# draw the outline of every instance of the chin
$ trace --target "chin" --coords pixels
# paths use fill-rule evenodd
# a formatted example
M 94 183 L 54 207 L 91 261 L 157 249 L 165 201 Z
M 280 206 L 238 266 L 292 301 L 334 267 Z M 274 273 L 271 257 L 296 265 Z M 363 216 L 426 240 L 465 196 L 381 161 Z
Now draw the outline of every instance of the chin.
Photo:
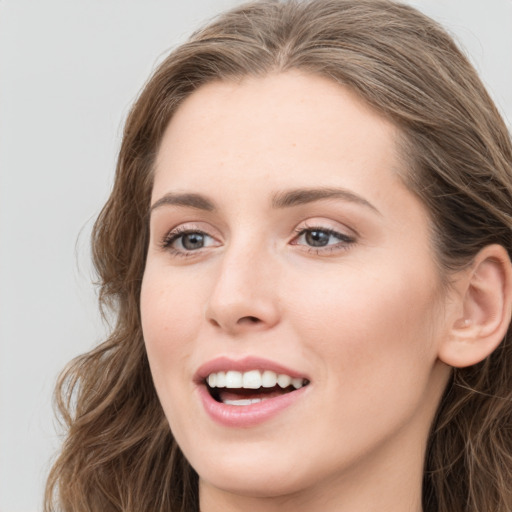
M 268 465 L 263 466 L 246 464 L 242 467 L 237 466 L 205 468 L 199 472 L 200 487 L 209 486 L 224 492 L 241 496 L 257 498 L 274 498 L 283 497 L 297 493 L 307 487 L 304 476 L 296 473 L 290 466 L 285 468 L 275 467 L 269 469 Z

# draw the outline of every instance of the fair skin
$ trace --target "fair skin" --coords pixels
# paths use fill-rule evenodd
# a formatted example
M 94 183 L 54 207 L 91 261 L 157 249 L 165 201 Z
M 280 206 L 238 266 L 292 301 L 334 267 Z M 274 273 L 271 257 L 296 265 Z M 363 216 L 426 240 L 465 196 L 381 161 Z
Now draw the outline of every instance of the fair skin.
M 324 78 L 291 72 L 233 82 L 215 82 L 202 87 L 183 102 L 167 128 L 156 161 L 150 225 L 151 235 L 141 295 L 142 325 L 154 383 L 175 439 L 199 476 L 201 512 L 257 511 L 420 512 L 424 452 L 431 422 L 448 379 L 450 356 L 464 354 L 464 342 L 454 341 L 454 325 L 469 333 L 474 325 L 463 321 L 470 271 L 448 289 L 442 286 L 431 243 L 429 217 L 421 201 L 403 185 L 396 128 L 370 109 L 352 93 Z M 218 404 L 208 392 L 200 370 L 221 356 L 235 365 L 251 356 L 285 367 L 306 384 L 289 404 L 268 417 L 258 413 L 258 406 Z M 224 412 L 252 420 L 224 422 L 206 412 L 203 396 Z M 485 267 L 499 281 L 502 275 L 491 263 Z M 483 262 L 496 261 L 496 253 L 482 255 Z M 254 414 L 239 413 L 245 407 L 253 407 Z

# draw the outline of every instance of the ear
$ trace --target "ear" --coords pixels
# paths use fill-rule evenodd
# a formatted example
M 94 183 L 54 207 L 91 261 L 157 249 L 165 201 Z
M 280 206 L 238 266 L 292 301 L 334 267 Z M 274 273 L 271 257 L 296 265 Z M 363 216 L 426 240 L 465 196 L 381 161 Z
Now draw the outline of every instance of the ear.
M 443 340 L 439 349 L 439 359 L 451 366 L 460 368 L 470 366 L 482 361 L 496 349 L 505 336 L 511 320 L 512 308 L 512 266 L 506 250 L 501 245 L 494 244 L 485 247 L 478 253 L 470 267 L 462 272 L 456 284 L 459 295 L 457 309 L 451 320 L 452 324 L 447 337 Z

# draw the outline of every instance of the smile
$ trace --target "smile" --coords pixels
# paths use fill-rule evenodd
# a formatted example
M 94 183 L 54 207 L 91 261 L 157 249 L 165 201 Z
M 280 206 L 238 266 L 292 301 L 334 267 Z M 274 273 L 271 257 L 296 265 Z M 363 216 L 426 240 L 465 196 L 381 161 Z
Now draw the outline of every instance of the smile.
M 234 360 L 224 357 L 220 357 L 205 364 L 199 369 L 195 377 L 198 392 L 205 411 L 215 422 L 230 427 L 250 427 L 266 421 L 298 401 L 310 387 L 310 380 L 304 375 L 268 360 L 254 357 L 250 357 L 240 360 Z
M 308 380 L 301 377 L 292 377 L 289 375 L 281 373 L 279 374 L 271 370 L 267 370 L 261 371 L 256 369 L 243 372 L 233 370 L 210 373 L 205 381 L 210 394 L 215 400 L 227 405 L 240 406 L 247 406 L 285 394 L 299 389 L 308 384 Z

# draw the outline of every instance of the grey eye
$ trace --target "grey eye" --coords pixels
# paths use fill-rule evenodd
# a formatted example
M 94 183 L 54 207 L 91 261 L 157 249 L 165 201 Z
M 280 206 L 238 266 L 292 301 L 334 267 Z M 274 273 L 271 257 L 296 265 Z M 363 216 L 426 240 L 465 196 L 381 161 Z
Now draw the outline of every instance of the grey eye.
M 182 234 L 180 238 L 182 247 L 187 250 L 196 250 L 205 247 L 205 237 L 204 233 L 194 232 Z
M 328 232 L 320 230 L 309 230 L 304 235 L 304 239 L 307 244 L 314 247 L 322 247 L 328 245 L 330 238 L 334 236 Z

